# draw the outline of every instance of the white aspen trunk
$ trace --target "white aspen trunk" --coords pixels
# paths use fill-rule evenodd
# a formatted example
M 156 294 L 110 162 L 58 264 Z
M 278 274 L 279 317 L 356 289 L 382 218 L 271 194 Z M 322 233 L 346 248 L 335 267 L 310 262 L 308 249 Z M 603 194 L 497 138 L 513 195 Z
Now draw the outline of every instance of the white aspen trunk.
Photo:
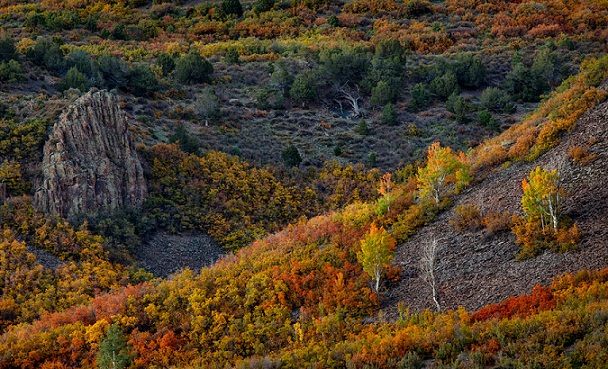
M 438 295 L 439 283 L 438 283 L 435 271 L 435 264 L 438 248 L 438 243 L 436 239 L 434 239 L 427 244 L 423 245 L 421 250 L 420 269 L 422 274 L 422 278 L 431 288 L 431 297 L 437 309 L 437 312 L 441 312 L 441 308 Z
M 437 297 L 437 292 L 435 278 L 434 274 L 433 272 L 432 279 L 432 297 L 437 309 L 438 314 L 439 313 L 441 312 L 441 308 Z
M 550 206 L 550 211 L 554 229 L 556 233 L 558 229 L 559 213 L 558 214 L 559 205 L 559 201 L 560 199 L 558 194 L 555 195 L 555 201 L 551 196 L 549 204 Z

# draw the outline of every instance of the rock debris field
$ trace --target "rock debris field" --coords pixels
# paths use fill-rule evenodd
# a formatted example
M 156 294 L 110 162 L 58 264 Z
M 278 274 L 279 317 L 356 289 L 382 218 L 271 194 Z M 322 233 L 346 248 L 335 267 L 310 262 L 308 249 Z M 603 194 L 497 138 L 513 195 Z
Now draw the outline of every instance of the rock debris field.
M 135 256 L 142 267 L 156 276 L 165 278 L 186 268 L 188 268 L 198 272 L 201 268 L 212 265 L 224 255 L 225 251 L 219 246 L 215 242 L 212 238 L 204 234 L 186 235 L 171 235 L 163 233 L 159 233 L 152 238 L 149 242 L 136 252 Z

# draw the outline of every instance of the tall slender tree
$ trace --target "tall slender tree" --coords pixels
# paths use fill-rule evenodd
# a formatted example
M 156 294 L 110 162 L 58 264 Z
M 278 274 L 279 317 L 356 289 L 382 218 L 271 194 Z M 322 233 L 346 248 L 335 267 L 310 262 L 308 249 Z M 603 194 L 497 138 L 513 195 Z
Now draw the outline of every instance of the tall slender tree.
M 361 251 L 357 254 L 357 258 L 363 267 L 364 271 L 369 274 L 372 279 L 375 283 L 375 290 L 379 292 L 381 278 L 383 270 L 394 257 L 395 239 L 391 237 L 383 227 L 378 228 L 375 224 L 372 224 L 370 229 L 365 238 L 361 240 Z

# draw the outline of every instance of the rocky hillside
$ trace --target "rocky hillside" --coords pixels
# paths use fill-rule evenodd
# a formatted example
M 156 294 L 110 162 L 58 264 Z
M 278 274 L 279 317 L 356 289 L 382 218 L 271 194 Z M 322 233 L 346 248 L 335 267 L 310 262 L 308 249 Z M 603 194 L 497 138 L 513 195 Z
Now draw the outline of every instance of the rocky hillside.
M 599 269 L 608 267 L 608 242 L 606 226 L 608 222 L 608 194 L 605 184 L 608 173 L 608 102 L 604 102 L 586 113 L 579 119 L 573 131 L 566 135 L 560 144 L 533 162 L 519 162 L 492 174 L 481 183 L 473 186 L 456 198 L 453 209 L 442 214 L 433 222 L 424 228 L 408 242 L 398 246 L 394 262 L 403 269 L 403 278 L 388 291 L 385 303 L 390 313 L 396 314 L 397 301 L 403 301 L 414 310 L 434 308 L 429 287 L 419 275 L 418 264 L 421 246 L 436 237 L 440 247 L 437 260 L 440 285 L 439 298 L 443 308 L 452 309 L 462 306 L 468 309 L 477 309 L 489 303 L 496 303 L 512 295 L 529 293 L 536 284 L 548 285 L 555 276 L 584 269 Z M 508 231 L 491 235 L 482 230 L 457 232 L 449 222 L 455 216 L 454 208 L 459 205 L 468 204 L 477 206 L 482 214 L 492 210 L 498 213 L 521 214 L 522 181 L 536 165 L 548 169 L 558 169 L 567 195 L 564 202 L 566 215 L 578 224 L 582 233 L 579 249 L 565 254 L 547 252 L 535 258 L 516 262 L 515 255 L 520 248 L 515 243 L 515 236 Z M 588 150 L 587 162 L 572 159 L 571 148 L 577 147 Z
M 130 137 L 126 117 L 119 105 L 117 97 L 105 91 L 92 91 L 78 99 L 63 111 L 44 147 L 44 155 L 42 167 L 44 178 L 35 195 L 36 204 L 46 213 L 70 217 L 76 214 L 140 206 L 146 197 L 147 189 L 142 166 Z
M 212 265 L 216 262 L 224 255 L 225 251 L 210 237 L 204 234 L 184 235 L 173 235 L 164 233 L 160 233 L 155 235 L 152 239 L 136 251 L 135 257 L 143 268 L 151 272 L 156 276 L 165 278 L 174 273 L 180 272 L 184 269 L 189 268 L 197 272 L 202 268 Z

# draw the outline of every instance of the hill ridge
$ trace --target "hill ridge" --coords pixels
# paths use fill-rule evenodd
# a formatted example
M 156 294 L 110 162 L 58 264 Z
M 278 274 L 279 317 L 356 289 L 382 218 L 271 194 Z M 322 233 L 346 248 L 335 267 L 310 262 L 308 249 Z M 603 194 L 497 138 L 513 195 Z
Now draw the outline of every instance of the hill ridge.
M 468 309 L 477 309 L 490 303 L 496 303 L 514 295 L 529 293 L 536 284 L 548 285 L 555 276 L 584 269 L 599 269 L 608 266 L 608 239 L 605 225 L 608 221 L 608 194 L 604 184 L 608 166 L 608 101 L 604 101 L 582 115 L 573 130 L 565 135 L 558 145 L 532 162 L 516 162 L 509 167 L 492 173 L 481 182 L 456 197 L 453 207 L 439 216 L 410 239 L 397 247 L 394 263 L 403 269 L 403 276 L 400 281 L 389 288 L 384 306 L 390 316 L 395 316 L 397 303 L 401 300 L 414 311 L 434 307 L 429 290 L 418 274 L 417 264 L 419 246 L 436 236 L 441 244 L 437 263 L 441 281 L 440 302 L 444 308 L 453 309 L 463 306 Z M 551 252 L 546 252 L 533 259 L 515 262 L 515 255 L 519 248 L 512 233 L 506 232 L 492 236 L 485 235 L 480 231 L 458 233 L 449 222 L 457 205 L 470 204 L 478 206 L 482 213 L 491 210 L 500 213 L 507 211 L 512 214 L 521 214 L 521 182 L 535 166 L 558 170 L 567 194 L 564 203 L 564 213 L 579 225 L 582 235 L 578 250 L 562 254 Z M 584 167 L 569 158 L 570 147 L 589 147 L 589 153 L 596 156 Z M 607 80 L 599 87 L 606 90 L 608 86 Z

